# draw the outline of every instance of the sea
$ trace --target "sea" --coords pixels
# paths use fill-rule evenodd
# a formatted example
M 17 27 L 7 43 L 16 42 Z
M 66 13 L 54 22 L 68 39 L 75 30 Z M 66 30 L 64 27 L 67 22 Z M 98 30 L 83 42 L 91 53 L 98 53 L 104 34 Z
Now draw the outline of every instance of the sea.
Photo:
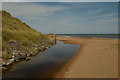
M 84 38 L 105 38 L 116 39 L 120 39 L 120 34 L 55 34 L 58 36 L 73 37 L 77 37 Z

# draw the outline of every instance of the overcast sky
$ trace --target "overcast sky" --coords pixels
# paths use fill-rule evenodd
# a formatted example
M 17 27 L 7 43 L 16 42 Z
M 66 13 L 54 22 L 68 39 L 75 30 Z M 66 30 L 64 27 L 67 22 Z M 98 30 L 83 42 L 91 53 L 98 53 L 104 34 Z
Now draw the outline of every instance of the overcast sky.
M 2 8 L 3 6 L 3 9 L 13 14 L 11 15 L 20 19 L 27 24 L 38 31 L 42 32 L 43 33 L 47 33 L 66 34 L 113 34 L 118 33 L 118 7 L 117 2 L 4 2 Z

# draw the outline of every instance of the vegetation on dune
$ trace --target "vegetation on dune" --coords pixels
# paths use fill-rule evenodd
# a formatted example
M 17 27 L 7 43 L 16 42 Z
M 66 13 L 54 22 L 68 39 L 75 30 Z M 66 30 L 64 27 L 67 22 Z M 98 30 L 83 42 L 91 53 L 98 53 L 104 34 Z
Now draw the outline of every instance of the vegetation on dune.
M 39 32 L 33 29 L 26 24 L 24 23 L 20 20 L 11 16 L 8 12 L 2 10 L 0 13 L 2 12 L 2 45 L 3 43 L 2 49 L 5 50 L 7 46 L 8 45 L 6 45 L 8 41 L 19 41 L 25 44 L 29 43 L 33 43 L 37 44 L 37 41 L 36 40 L 44 37 L 44 35 L 43 35 Z
M 9 58 L 9 54 L 6 52 L 8 47 L 8 43 L 9 41 L 20 42 L 24 45 L 27 46 L 27 44 L 31 43 L 38 44 L 40 39 L 44 38 L 44 35 L 28 26 L 28 25 L 24 23 L 20 20 L 11 16 L 10 13 L 7 12 L 3 10 L 1 12 L 0 10 L 0 15 L 2 15 L 2 20 L 0 19 L 2 22 L 2 47 L 3 53 L 2 51 L 3 57 L 3 58 L 7 59 Z

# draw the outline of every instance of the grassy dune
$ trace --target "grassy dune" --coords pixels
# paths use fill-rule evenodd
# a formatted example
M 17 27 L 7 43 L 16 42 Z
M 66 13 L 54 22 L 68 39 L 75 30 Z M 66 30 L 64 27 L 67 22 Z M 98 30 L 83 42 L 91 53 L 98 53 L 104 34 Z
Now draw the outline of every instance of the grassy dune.
M 10 41 L 20 41 L 25 44 L 27 44 L 31 42 L 32 43 L 37 43 L 36 40 L 44 37 L 41 33 L 31 28 L 31 27 L 24 23 L 20 20 L 11 16 L 10 13 L 6 12 L 7 11 L 2 11 L 2 45 L 3 43 L 2 49 L 5 50 L 7 46 L 7 42 Z
M 3 10 L 1 11 L 0 12 L 0 16 L 2 13 L 2 20 L 0 19 L 2 22 L 2 51 L 3 57 L 4 59 L 8 59 L 12 58 L 10 56 L 10 54 L 8 50 L 10 49 L 9 42 L 13 41 L 16 42 L 22 43 L 22 45 L 17 45 L 20 46 L 25 46 L 27 50 L 28 49 L 32 49 L 28 47 L 30 47 L 30 44 L 34 44 L 35 45 L 40 44 L 38 43 L 44 39 L 45 39 L 45 40 L 49 38 L 45 38 L 45 36 L 41 33 L 33 29 L 25 23 L 21 21 L 21 20 L 11 16 L 11 14 Z

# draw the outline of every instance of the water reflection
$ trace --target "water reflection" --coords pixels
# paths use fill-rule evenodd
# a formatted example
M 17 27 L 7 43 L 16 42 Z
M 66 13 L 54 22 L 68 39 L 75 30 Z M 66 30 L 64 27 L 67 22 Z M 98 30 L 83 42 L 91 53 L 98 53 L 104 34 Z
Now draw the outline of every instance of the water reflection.
M 29 78 L 27 77 L 31 78 L 35 78 L 48 77 L 52 77 L 59 72 L 60 69 L 74 56 L 79 49 L 81 47 L 78 45 L 64 44 L 63 42 L 59 41 L 56 42 L 58 43 L 47 50 L 43 51 L 45 52 L 40 52 L 37 56 L 33 57 L 32 58 L 31 60 L 27 61 L 23 61 L 13 66 L 12 67 L 12 68 L 7 71 L 8 72 L 4 74 L 3 77 L 6 78 Z

